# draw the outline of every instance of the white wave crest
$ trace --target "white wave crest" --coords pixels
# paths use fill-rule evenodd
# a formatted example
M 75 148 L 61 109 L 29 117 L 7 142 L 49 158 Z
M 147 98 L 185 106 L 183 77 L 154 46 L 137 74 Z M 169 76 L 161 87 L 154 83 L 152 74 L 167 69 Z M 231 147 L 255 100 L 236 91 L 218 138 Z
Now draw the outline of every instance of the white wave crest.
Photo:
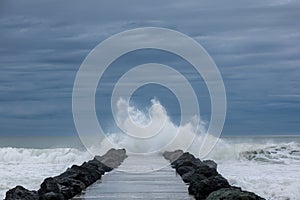
M 6 147 L 4 148 L 0 148 L 0 163 L 51 163 L 55 164 L 64 163 L 77 163 L 86 160 L 90 158 L 90 154 L 87 153 L 73 148 L 66 148 L 44 149 L 39 149 L 19 148 Z
M 110 143 L 114 143 L 114 147 L 121 148 L 125 148 L 130 153 L 160 153 L 169 150 L 175 150 L 180 149 L 197 152 L 199 147 L 199 142 L 201 142 L 201 136 L 206 133 L 205 122 L 200 119 L 199 116 L 193 116 L 190 121 L 179 126 L 173 123 L 167 113 L 166 109 L 162 106 L 158 100 L 151 100 L 151 106 L 144 112 L 131 105 L 124 99 L 119 99 L 117 106 L 118 110 L 117 115 L 118 126 L 127 133 L 133 133 L 138 137 L 133 137 L 123 133 L 109 133 L 108 140 L 104 140 L 101 144 L 101 151 L 104 152 L 111 147 Z

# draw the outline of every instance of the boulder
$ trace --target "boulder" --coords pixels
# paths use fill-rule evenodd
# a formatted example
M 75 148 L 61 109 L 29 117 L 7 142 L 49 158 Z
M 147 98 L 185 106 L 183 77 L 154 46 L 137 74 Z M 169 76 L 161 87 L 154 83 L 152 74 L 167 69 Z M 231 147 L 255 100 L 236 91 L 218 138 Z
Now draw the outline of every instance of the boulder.
M 120 165 L 124 160 L 127 157 L 125 149 L 110 149 L 105 155 L 101 156 L 97 156 L 92 160 L 85 162 L 80 166 L 74 165 L 63 173 L 55 177 L 50 177 L 45 179 L 41 185 L 39 191 L 30 191 L 26 189 L 21 186 L 17 186 L 16 188 L 12 189 L 7 192 L 5 200 L 50 200 L 54 199 L 59 200 L 69 199 L 82 192 L 84 189 L 100 179 L 103 174 L 112 170 Z
M 223 188 L 219 190 L 213 192 L 205 199 L 208 200 L 262 200 L 264 199 L 251 192 L 243 191 L 239 188 L 235 187 L 231 187 L 229 188 Z
M 187 173 L 192 172 L 192 174 L 195 170 L 194 167 L 190 166 L 180 166 L 182 167 L 178 167 L 176 170 L 177 173 L 181 176 Z
M 208 178 L 209 177 L 215 176 L 219 174 L 218 173 L 216 169 L 212 168 L 211 168 L 208 166 L 204 164 L 201 164 L 203 165 L 199 165 L 195 170 L 195 173 L 201 174 Z
M 217 163 L 216 163 L 212 160 L 204 160 L 203 163 L 211 168 L 216 169 L 217 169 Z
M 39 191 L 38 189 L 38 194 L 41 195 L 42 195 L 49 192 L 59 193 L 60 191 L 60 186 L 59 184 L 54 178 L 50 177 L 48 178 L 46 178 L 41 185 Z
M 193 181 L 198 182 L 196 181 L 201 181 L 207 178 L 206 176 L 202 175 L 203 174 L 194 173 L 194 171 L 193 171 L 186 173 L 181 176 L 182 180 L 186 183 L 189 183 Z
M 46 193 L 40 196 L 40 200 L 65 200 L 65 197 L 60 193 L 48 192 L 50 193 Z
M 162 155 L 171 162 L 171 165 L 182 178 L 183 181 L 189 185 L 188 190 L 189 194 L 193 195 L 196 200 L 258 200 L 262 200 L 264 199 L 253 193 L 249 192 L 243 191 L 239 188 L 231 186 L 225 178 L 218 173 L 217 169 L 217 165 L 214 161 L 210 160 L 201 161 L 200 159 L 196 158 L 191 154 L 187 152 L 183 153 L 184 152 L 179 150 L 172 152 L 166 152 Z M 177 159 L 174 159 L 175 155 L 177 155 Z
M 201 164 L 201 163 L 200 159 L 196 159 L 192 154 L 187 153 L 183 153 L 178 159 L 172 162 L 171 161 L 171 165 L 173 168 L 177 168 L 184 165 L 185 166 L 196 166 L 197 164 Z
M 5 200 L 39 200 L 39 197 L 36 191 L 30 191 L 21 186 L 16 186 L 16 187 L 12 189 L 7 192 L 6 191 L 6 195 Z
M 188 189 L 190 194 L 194 196 L 196 200 L 204 200 L 210 193 L 218 190 L 222 188 L 229 188 L 230 186 L 228 182 L 225 178 L 220 175 L 215 175 L 217 176 L 212 176 L 203 180 L 199 181 L 197 180 L 193 180 L 191 181 Z

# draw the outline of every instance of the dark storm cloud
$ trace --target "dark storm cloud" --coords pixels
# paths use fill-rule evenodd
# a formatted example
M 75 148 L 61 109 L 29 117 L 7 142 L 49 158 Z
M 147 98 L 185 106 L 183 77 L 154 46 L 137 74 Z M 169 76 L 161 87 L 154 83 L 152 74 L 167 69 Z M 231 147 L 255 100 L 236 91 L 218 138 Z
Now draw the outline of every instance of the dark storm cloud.
M 72 87 L 76 72 L 89 51 L 100 42 L 111 35 L 132 28 L 150 26 L 156 26 L 170 28 L 180 31 L 192 37 L 202 44 L 210 54 L 220 69 L 226 86 L 228 98 L 228 116 L 224 133 L 233 134 L 247 133 L 268 134 L 272 133 L 283 134 L 282 129 L 291 134 L 296 134 L 299 129 L 300 121 L 296 119 L 300 109 L 299 103 L 300 99 L 300 50 L 299 1 L 276 0 L 264 1 L 238 1 L 230 0 L 225 2 L 207 1 L 129 1 L 31 1 L 4 1 L 0 5 L 0 128 L 1 134 L 19 134 L 21 130 L 25 133 L 70 133 L 75 131 L 72 124 L 71 101 Z

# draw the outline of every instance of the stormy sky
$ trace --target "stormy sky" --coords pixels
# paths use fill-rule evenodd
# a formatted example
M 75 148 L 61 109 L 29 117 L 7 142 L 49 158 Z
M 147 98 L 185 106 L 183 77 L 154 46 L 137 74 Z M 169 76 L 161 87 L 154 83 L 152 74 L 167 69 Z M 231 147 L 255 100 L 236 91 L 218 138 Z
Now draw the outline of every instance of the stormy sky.
M 64 1 L 48 0 L 38 1 L 28 0 L 24 1 L 8 0 L 1 0 L 0 5 L 0 135 L 57 135 L 64 134 L 71 135 L 76 133 L 72 115 L 72 89 L 76 74 L 83 60 L 96 45 L 113 34 L 130 29 L 148 26 L 170 28 L 181 32 L 191 37 L 200 43 L 212 57 L 219 69 L 223 78 L 227 94 L 227 117 L 223 133 L 225 135 L 263 135 L 274 134 L 286 135 L 299 134 L 300 126 L 300 11 L 300 2 L 295 0 L 243 1 L 234 0 L 222 1 L 182 1 L 178 0 L 154 1 L 114 1 L 76 1 L 72 0 Z M 148 61 L 146 56 L 140 63 Z

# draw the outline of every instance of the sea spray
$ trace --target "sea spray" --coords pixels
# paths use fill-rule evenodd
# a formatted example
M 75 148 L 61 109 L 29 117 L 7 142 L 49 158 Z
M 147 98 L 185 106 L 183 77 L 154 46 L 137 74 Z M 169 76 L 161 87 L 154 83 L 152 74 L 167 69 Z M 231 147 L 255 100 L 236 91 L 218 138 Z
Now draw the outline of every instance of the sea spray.
M 300 174 L 299 176 L 300 161 L 298 152 L 300 148 L 300 138 L 287 136 L 281 137 L 274 137 L 270 136 L 264 137 L 245 136 L 243 137 L 228 137 L 220 140 L 206 159 L 214 159 L 218 164 L 218 169 L 220 173 L 227 177 L 231 184 L 241 186 L 242 189 L 252 191 L 267 199 L 278 200 L 283 200 L 288 199 L 295 200 L 299 198 L 300 192 Z M 64 148 L 42 149 L 5 147 L 0 149 L 0 166 L 1 170 L 0 175 L 0 198 L 4 198 L 4 192 L 18 184 L 23 185 L 29 189 L 34 189 L 38 188 L 41 181 L 46 177 L 55 175 L 60 173 L 73 164 L 79 164 L 86 160 L 89 160 L 92 156 L 87 152 L 72 148 Z M 175 132 L 181 131 L 193 137 L 196 135 L 198 137 L 188 151 L 194 154 L 200 147 L 196 145 L 201 141 L 201 135 L 206 132 L 206 123 L 200 119 L 200 125 L 195 122 L 199 121 L 191 116 L 191 122 L 187 122 L 179 126 L 174 124 L 163 107 L 159 102 L 154 100 L 151 104 L 155 104 L 156 109 L 150 109 L 151 107 L 145 111 L 140 111 L 133 106 L 129 106 L 121 102 L 119 109 L 123 111 L 130 109 L 131 116 L 135 123 L 140 123 L 145 127 L 150 121 L 149 113 L 153 112 L 152 117 L 164 115 L 167 117 L 166 128 L 162 129 L 163 133 L 162 141 L 156 140 L 154 144 L 146 143 L 143 145 L 139 145 L 126 137 L 121 137 L 116 133 L 107 133 L 109 139 L 115 142 L 115 144 L 121 146 L 125 144 L 133 149 L 138 149 L 145 152 L 156 149 L 169 141 L 164 141 L 173 136 Z M 185 138 L 178 139 L 179 145 L 174 145 L 174 149 L 179 148 L 181 143 Z M 97 148 L 105 148 L 106 139 Z M 154 166 L 150 169 L 154 170 L 156 166 Z M 199 131 L 195 131 L 197 126 Z M 158 156 L 161 152 L 156 152 Z M 262 157 L 267 159 L 259 159 Z
M 92 158 L 92 156 L 87 152 L 72 148 L 64 148 L 42 149 L 19 148 L 9 147 L 0 148 L 0 199 L 3 199 L 6 191 L 11 188 L 15 187 L 17 185 L 22 185 L 27 188 L 32 190 L 37 189 L 44 178 L 47 177 L 56 175 L 67 169 L 69 167 L 74 164 L 79 164 L 83 162 Z
M 124 99 L 120 99 L 117 106 L 118 110 L 116 118 L 117 118 L 119 128 L 126 131 L 122 132 L 109 133 L 106 139 L 102 142 L 100 146 L 94 148 L 100 148 L 102 153 L 103 152 L 111 147 L 111 145 L 116 148 L 125 148 L 129 153 L 140 154 L 144 154 L 161 153 L 167 150 L 172 150 L 181 149 L 198 152 L 197 151 L 202 142 L 201 138 L 206 132 L 206 123 L 200 119 L 200 116 L 191 116 L 191 120 L 179 126 L 172 122 L 165 109 L 158 100 L 151 100 L 151 106 L 144 112 L 129 104 Z M 139 138 L 131 136 L 125 133 L 135 133 Z M 139 127 L 146 127 L 144 130 L 139 132 Z M 146 137 L 150 135 L 152 137 Z

